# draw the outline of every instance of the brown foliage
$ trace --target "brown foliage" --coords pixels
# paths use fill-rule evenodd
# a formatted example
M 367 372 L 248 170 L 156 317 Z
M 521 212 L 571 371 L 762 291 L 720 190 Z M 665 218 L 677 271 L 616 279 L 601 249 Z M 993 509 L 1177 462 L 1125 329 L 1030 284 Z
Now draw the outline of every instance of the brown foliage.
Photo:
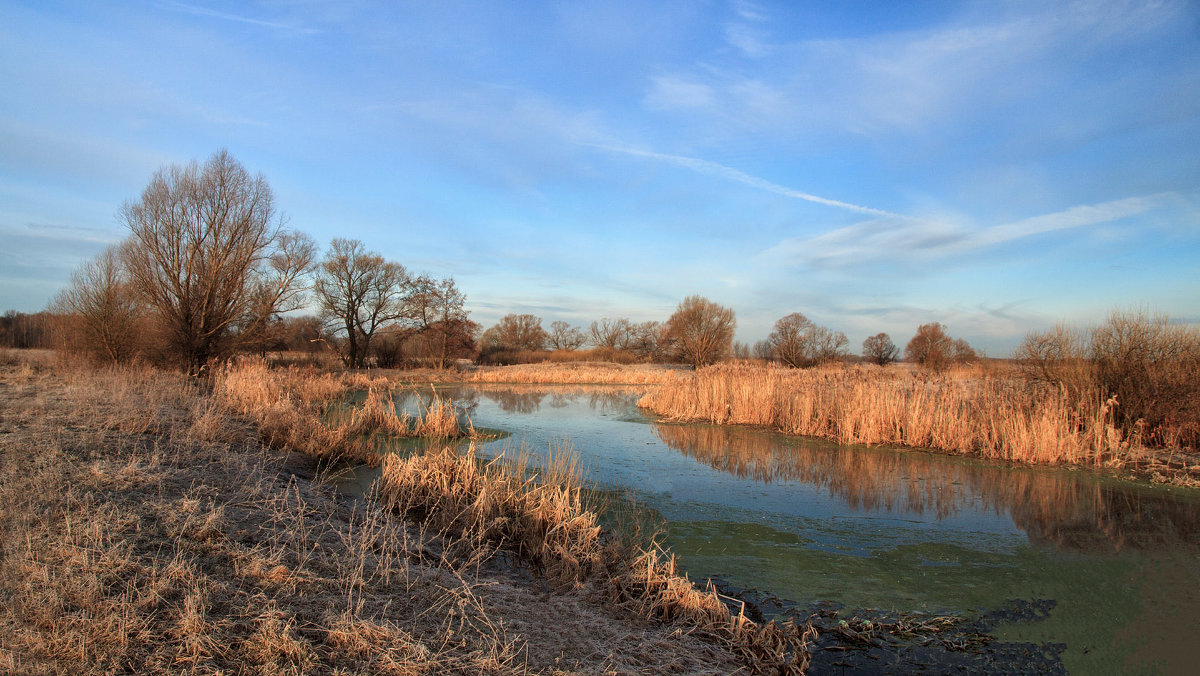
M 767 340 L 771 347 L 773 356 L 789 366 L 799 368 L 804 368 L 839 360 L 846 356 L 847 339 L 845 335 L 817 325 L 800 313 L 792 313 L 778 320 Z
M 1057 388 L 1076 398 L 1097 392 L 1114 401 L 1116 418 L 1123 433 L 1131 438 L 1142 437 L 1150 445 L 1200 447 L 1200 329 L 1173 324 L 1164 316 L 1150 316 L 1141 311 L 1128 312 L 1114 311 L 1104 324 L 1085 332 L 1061 325 L 1048 332 L 1028 334 L 1015 354 L 1025 375 L 1032 383 Z
M 905 348 L 905 356 L 908 361 L 917 363 L 923 367 L 935 371 L 942 371 L 955 363 L 969 363 L 977 360 L 977 355 L 964 339 L 952 339 L 946 332 L 946 327 L 938 322 L 922 324 Z
M 86 356 L 90 361 L 116 364 L 130 362 L 142 349 L 139 326 L 143 321 L 145 310 L 128 282 L 117 248 L 109 248 L 90 261 L 85 263 L 73 273 L 69 286 L 58 294 L 52 302 L 51 306 L 58 319 L 55 332 L 60 349 L 72 354 Z
M 684 298 L 666 324 L 666 332 L 672 342 L 676 356 L 681 360 L 697 368 L 718 361 L 728 355 L 731 349 L 736 322 L 734 311 L 697 295 Z

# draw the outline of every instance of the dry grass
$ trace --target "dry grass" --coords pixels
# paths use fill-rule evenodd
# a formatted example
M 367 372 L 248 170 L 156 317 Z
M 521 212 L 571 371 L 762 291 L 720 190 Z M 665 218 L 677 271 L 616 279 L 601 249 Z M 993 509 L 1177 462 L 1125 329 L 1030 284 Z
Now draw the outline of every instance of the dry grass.
M 446 643 L 426 618 L 430 608 L 476 599 L 481 583 L 467 580 L 449 560 L 425 557 L 426 565 L 412 566 L 409 561 L 437 544 L 371 510 L 351 508 L 320 487 L 293 477 L 273 454 L 258 445 L 251 427 L 227 417 L 219 428 L 197 423 L 211 411 L 195 386 L 170 374 L 134 370 L 62 375 L 46 373 L 31 376 L 6 368 L 1 383 L 5 402 L 0 427 L 4 436 L 0 507 L 3 555 L 0 559 L 0 650 L 5 668 L 18 673 L 181 673 L 378 673 L 386 664 L 403 664 L 399 654 L 416 656 L 408 668 L 391 672 L 524 673 L 519 646 L 494 622 L 467 622 L 459 642 Z M 374 626 L 375 651 L 344 641 L 345 626 Z M 218 439 L 205 438 L 204 429 L 219 429 Z
M 739 613 L 734 616 L 713 588 L 700 589 L 677 569 L 675 558 L 653 541 L 639 544 L 603 533 L 597 522 L 599 507 L 584 500 L 583 484 L 570 449 L 555 449 L 544 462 L 534 463 L 522 452 L 511 463 L 504 455 L 485 463 L 476 458 L 473 451 L 460 452 L 449 446 L 420 456 L 386 458 L 377 493 L 380 503 L 434 528 L 442 537 L 455 539 L 466 552 L 509 551 L 559 589 L 592 587 L 606 603 L 626 608 L 643 617 L 680 626 L 706 636 L 738 655 L 753 673 L 802 674 L 807 667 L 813 628 L 773 622 L 758 625 Z
M 607 362 L 546 362 L 535 364 L 522 364 L 499 367 L 484 367 L 471 374 L 469 381 L 488 383 L 531 384 L 656 384 L 670 381 L 675 370 L 665 366 L 644 364 L 632 365 Z
M 546 594 L 540 583 L 493 554 L 499 546 L 463 547 L 463 537 L 445 537 L 426 526 L 402 522 L 370 503 L 349 503 L 306 477 L 313 469 L 301 455 L 279 453 L 263 443 L 260 427 L 224 408 L 218 384 L 216 399 L 174 374 L 143 370 L 69 372 L 8 365 L 0 368 L 0 603 L 0 670 L 21 673 L 195 673 L 334 674 L 371 673 L 723 674 L 738 671 L 739 661 L 709 633 L 685 624 L 647 623 L 621 609 L 596 604 L 595 594 L 585 589 Z M 525 538 L 521 558 L 537 551 L 544 568 L 573 569 L 560 555 L 592 537 L 586 514 L 575 528 L 541 520 L 547 529 L 540 548 Z M 336 397 L 340 388 L 316 375 L 317 382 L 289 384 L 289 391 Z M 289 397 L 259 389 L 261 401 L 276 408 Z M 557 513 L 552 491 L 540 492 L 546 514 Z M 254 392 L 247 377 L 243 394 Z
M 374 378 L 360 371 L 334 374 L 293 367 L 271 368 L 261 361 L 247 360 L 217 370 L 212 381 L 216 400 L 255 421 L 265 440 L 276 447 L 296 450 L 317 458 L 330 460 L 354 459 L 374 465 L 380 461 L 375 437 L 425 437 L 444 439 L 478 436 L 469 422 L 460 422 L 452 403 L 438 398 L 419 416 L 397 411 L 391 399 L 385 394 L 392 386 L 386 378 Z M 341 402 L 350 392 L 367 389 L 368 395 L 361 405 L 346 407 Z
M 1115 424 L 1113 402 L 1092 394 L 1080 399 L 1059 391 L 1033 391 L 1018 380 L 980 370 L 939 375 L 914 374 L 906 370 L 861 366 L 798 370 L 772 366 L 720 365 L 681 375 L 643 396 L 639 405 L 672 420 L 767 426 L 789 434 L 832 439 L 842 443 L 903 445 L 1026 463 L 1069 464 L 1134 468 L 1149 466 L 1161 455 L 1145 447 L 1138 438 L 1124 438 Z M 1184 464 L 1182 479 L 1192 475 L 1194 469 Z

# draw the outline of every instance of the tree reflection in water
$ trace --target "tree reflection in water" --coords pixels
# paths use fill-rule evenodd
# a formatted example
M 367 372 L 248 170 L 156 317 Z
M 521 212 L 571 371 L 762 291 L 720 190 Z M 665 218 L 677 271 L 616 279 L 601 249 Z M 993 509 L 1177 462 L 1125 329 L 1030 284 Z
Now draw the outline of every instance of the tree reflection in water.
M 948 518 L 977 505 L 1008 516 L 1035 542 L 1073 551 L 1108 552 L 1186 548 L 1200 550 L 1200 502 L 1178 499 L 1163 493 L 1062 470 L 1015 468 L 918 452 L 901 452 L 883 448 L 841 447 L 826 441 L 787 440 L 753 429 L 711 425 L 655 423 L 654 430 L 665 444 L 722 472 L 763 482 L 800 482 L 823 487 L 856 510 L 902 512 Z
M 610 386 L 557 386 L 551 387 L 542 385 L 526 386 L 507 385 L 501 386 L 482 385 L 477 388 L 464 388 L 455 391 L 454 396 L 458 397 L 458 393 L 478 393 L 497 404 L 506 413 L 530 414 L 538 411 L 544 402 L 552 408 L 564 408 L 580 400 L 586 401 L 591 409 L 603 412 L 626 410 L 634 399 L 646 390 L 642 387 Z

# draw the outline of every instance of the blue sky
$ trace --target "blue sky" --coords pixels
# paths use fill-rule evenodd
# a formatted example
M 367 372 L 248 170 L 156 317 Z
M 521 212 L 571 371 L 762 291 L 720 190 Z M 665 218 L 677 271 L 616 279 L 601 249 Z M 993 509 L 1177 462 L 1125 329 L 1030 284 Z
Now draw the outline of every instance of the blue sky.
M 346 2 L 338 1 L 62 3 L 0 1 L 0 283 L 0 310 L 40 311 L 79 263 L 125 235 L 115 215 L 123 201 L 137 198 L 158 166 L 204 159 L 221 147 L 269 180 L 291 225 L 326 245 L 333 236 L 353 237 L 416 272 L 453 276 L 467 295 L 472 317 L 486 326 L 511 311 L 584 325 L 602 317 L 664 320 L 687 294 L 701 294 L 736 310 L 741 341 L 763 339 L 777 318 L 796 311 L 849 336 L 853 351 L 867 335 L 886 330 L 902 346 L 922 322 L 938 321 L 993 356 L 1006 356 L 1029 328 L 1100 322 L 1110 309 L 1142 306 L 1190 323 L 1200 321 L 1200 5 L 1194 2 L 561 2 Z

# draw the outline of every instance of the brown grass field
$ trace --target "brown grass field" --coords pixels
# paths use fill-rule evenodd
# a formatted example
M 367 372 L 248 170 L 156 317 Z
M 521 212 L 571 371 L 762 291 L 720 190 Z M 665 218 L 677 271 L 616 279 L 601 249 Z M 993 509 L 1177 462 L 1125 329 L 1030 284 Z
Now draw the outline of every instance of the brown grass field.
M 1122 434 L 1114 420 L 1115 399 L 1092 394 L 1077 400 L 1058 390 L 1034 389 L 1020 379 L 991 367 L 968 367 L 937 375 L 906 368 L 861 365 L 795 369 L 770 365 L 724 364 L 673 374 L 671 381 L 650 390 L 638 405 L 668 420 L 763 426 L 788 434 L 824 438 L 847 444 L 889 444 L 977 456 L 995 460 L 1034 464 L 1067 464 L 1112 469 L 1166 483 L 1200 486 L 1200 456 L 1184 449 L 1148 447 L 1138 436 Z
M 145 369 L 90 371 L 5 355 L 0 371 L 0 673 L 70 673 L 466 674 L 802 673 L 807 656 L 803 629 L 789 625 L 758 625 L 731 614 L 712 591 L 701 590 L 676 572 L 671 556 L 651 547 L 638 554 L 599 532 L 568 462 L 549 468 L 481 466 L 473 458 L 446 450 L 411 460 L 389 459 L 379 501 L 354 501 L 338 495 L 322 479 L 324 460 L 356 451 L 346 427 L 323 423 L 313 415 L 346 388 L 382 386 L 367 379 L 291 371 L 229 370 L 206 387 L 170 373 Z M 359 418 L 362 426 L 391 422 L 377 411 Z

